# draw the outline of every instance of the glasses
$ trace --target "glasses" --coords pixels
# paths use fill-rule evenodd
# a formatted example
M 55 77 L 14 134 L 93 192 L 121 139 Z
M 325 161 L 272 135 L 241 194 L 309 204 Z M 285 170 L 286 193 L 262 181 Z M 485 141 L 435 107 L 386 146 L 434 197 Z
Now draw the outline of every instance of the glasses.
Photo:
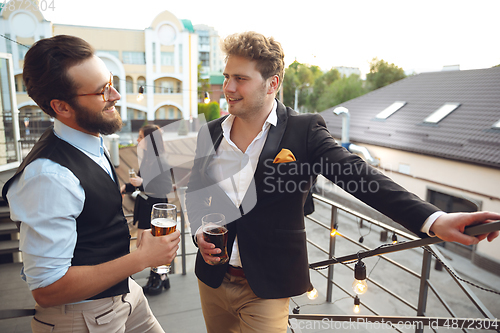
M 101 95 L 103 99 L 104 103 L 105 102 L 109 101 L 111 92 L 113 85 L 113 76 L 111 72 L 110 76 L 110 80 L 102 89 L 99 93 L 79 94 L 75 96 L 84 96 Z

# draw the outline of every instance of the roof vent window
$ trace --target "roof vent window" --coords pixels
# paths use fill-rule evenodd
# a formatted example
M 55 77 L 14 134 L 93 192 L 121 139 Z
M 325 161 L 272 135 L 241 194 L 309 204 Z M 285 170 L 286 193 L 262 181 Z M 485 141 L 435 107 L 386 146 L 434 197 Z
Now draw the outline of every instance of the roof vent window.
M 375 116 L 376 119 L 386 119 L 389 117 L 404 106 L 407 103 L 404 101 L 396 101 L 388 107 Z
M 446 103 L 426 118 L 424 119 L 424 123 L 427 123 L 436 124 L 439 122 L 460 106 L 460 103 Z
M 500 129 L 500 119 L 499 121 L 494 124 L 493 124 L 492 128 L 495 129 Z

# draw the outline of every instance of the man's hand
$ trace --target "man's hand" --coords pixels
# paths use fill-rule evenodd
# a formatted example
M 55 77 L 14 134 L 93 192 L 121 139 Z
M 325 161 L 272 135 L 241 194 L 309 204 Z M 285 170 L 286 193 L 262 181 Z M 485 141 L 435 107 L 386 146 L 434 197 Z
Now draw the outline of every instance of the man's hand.
M 155 237 L 151 234 L 151 229 L 142 230 L 142 235 L 140 241 L 137 245 L 137 250 L 141 252 L 146 259 L 145 260 L 146 267 L 152 267 L 170 264 L 174 259 L 179 248 L 180 236 L 180 232 L 176 231 L 171 234 L 163 236 Z
M 475 212 L 471 213 L 450 213 L 441 215 L 431 226 L 430 231 L 436 234 L 436 236 L 445 241 L 456 242 L 466 245 L 473 245 L 486 238 L 491 242 L 494 239 L 499 235 L 499 231 L 492 232 L 488 234 L 479 235 L 474 237 L 463 234 L 464 230 L 466 226 L 492 222 L 496 220 L 500 220 L 500 214 L 488 212 Z
M 210 265 L 214 265 L 218 263 L 221 259 L 218 257 L 210 256 L 214 254 L 219 254 L 221 251 L 221 249 L 214 247 L 216 246 L 212 243 L 207 242 L 204 240 L 203 233 L 200 228 L 197 233 L 196 235 L 197 239 L 197 243 L 201 254 L 205 262 Z
M 130 180 L 129 180 L 132 185 L 136 187 L 140 187 L 142 185 L 143 181 L 144 180 L 140 177 L 132 177 L 134 178 L 130 178 Z

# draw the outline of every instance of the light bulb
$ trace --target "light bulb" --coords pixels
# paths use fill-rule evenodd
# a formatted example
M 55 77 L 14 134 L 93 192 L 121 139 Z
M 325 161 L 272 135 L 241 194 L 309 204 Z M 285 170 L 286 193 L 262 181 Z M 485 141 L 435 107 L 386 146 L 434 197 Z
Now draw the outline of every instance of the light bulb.
M 392 243 L 395 244 L 398 242 L 397 237 L 398 236 L 394 233 L 392 236 Z
M 366 281 L 367 280 L 355 280 L 352 285 L 353 290 L 356 294 L 360 295 L 366 293 L 366 292 L 368 288 Z
M 338 230 L 338 225 L 339 224 L 335 223 L 331 232 L 331 235 L 332 237 L 338 234 L 339 234 L 337 230 Z
M 317 298 L 318 296 L 318 292 L 313 286 L 313 289 L 309 291 L 307 291 L 307 297 L 311 300 L 313 300 Z
M 142 86 L 140 86 L 138 90 L 137 102 L 138 101 L 139 101 L 143 100 L 144 96 L 143 97 L 144 91 L 144 87 Z
M 358 296 L 356 294 L 355 300 L 354 298 L 354 303 L 353 312 L 357 314 L 358 313 L 360 312 L 360 300 Z

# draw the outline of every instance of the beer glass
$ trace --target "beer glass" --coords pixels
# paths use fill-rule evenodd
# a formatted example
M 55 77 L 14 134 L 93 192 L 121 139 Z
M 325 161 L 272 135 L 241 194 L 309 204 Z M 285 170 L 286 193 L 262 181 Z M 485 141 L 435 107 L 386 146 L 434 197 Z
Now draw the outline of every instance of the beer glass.
M 226 263 L 229 259 L 227 251 L 228 230 L 225 225 L 225 215 L 218 213 L 214 213 L 206 215 L 202 218 L 202 228 L 204 240 L 215 245 L 215 247 L 221 249 L 221 253 L 217 254 L 213 254 L 209 256 L 220 257 L 220 262 L 213 262 L 214 265 L 218 265 Z
M 172 204 L 162 203 L 158 203 L 153 205 L 151 216 L 151 231 L 152 235 L 156 237 L 160 236 L 164 236 L 175 232 L 177 223 L 177 211 L 176 206 Z M 153 272 L 158 274 L 162 274 L 169 273 L 170 269 L 170 265 L 164 265 L 152 268 Z
M 133 178 L 137 177 L 136 171 L 132 168 L 130 168 L 129 171 L 129 178 Z

